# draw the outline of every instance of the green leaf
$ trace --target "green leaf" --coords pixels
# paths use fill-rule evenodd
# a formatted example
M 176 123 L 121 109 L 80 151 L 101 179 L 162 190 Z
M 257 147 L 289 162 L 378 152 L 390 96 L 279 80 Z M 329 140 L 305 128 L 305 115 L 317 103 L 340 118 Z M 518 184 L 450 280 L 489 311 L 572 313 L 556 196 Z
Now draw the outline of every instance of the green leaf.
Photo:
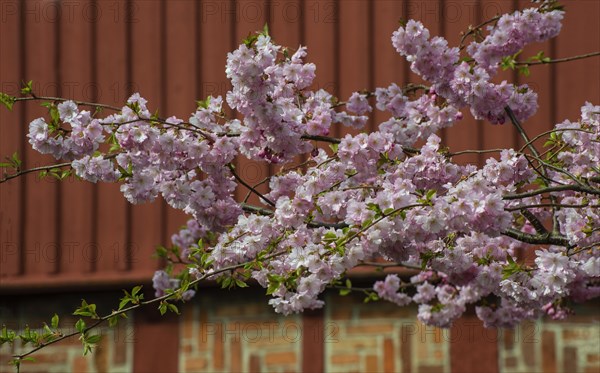
M 339 294 L 340 296 L 344 296 L 348 295 L 351 291 L 351 289 L 340 289 Z
M 108 318 L 108 323 L 109 327 L 115 327 L 118 323 L 119 319 L 118 315 L 116 315 Z
M 81 319 L 79 319 L 76 324 L 75 326 L 77 331 L 81 333 L 85 330 L 86 326 L 85 322 Z
M 180 314 L 178 309 L 176 305 L 171 303 L 168 303 L 168 306 L 169 310 L 177 314 Z
M 137 285 L 139 286 L 136 286 L 132 289 L 131 296 L 134 297 L 137 295 L 142 288 L 142 285 Z
M 165 302 L 161 302 L 159 308 L 160 314 L 163 315 L 166 313 L 167 309 L 167 303 Z
M 97 334 L 93 335 L 86 336 L 86 342 L 90 344 L 95 344 L 99 342 L 101 340 L 102 336 L 103 335 Z
M 19 157 L 17 152 L 14 152 L 11 157 L 10 161 L 12 162 L 13 166 L 13 168 L 18 169 L 16 170 L 20 169 L 22 162 Z
M 16 97 L 11 96 L 7 94 L 0 92 L 0 103 L 2 103 L 8 110 L 12 111 L 13 106 L 15 101 L 16 101 Z
M 267 36 L 269 36 L 269 28 L 267 23 L 266 22 L 263 28 L 262 35 Z
M 524 66 L 520 66 L 518 70 L 520 74 L 521 74 L 526 77 L 528 77 L 530 75 L 530 71 L 528 65 L 522 65 Z
M 209 106 L 211 101 L 211 96 L 208 96 L 205 100 L 201 100 L 197 101 L 197 107 L 199 108 L 208 109 Z
M 237 287 L 243 288 L 248 287 L 248 283 L 247 285 L 243 280 L 239 279 L 235 279 L 235 283 Z
M 49 113 L 52 119 L 52 121 L 54 124 L 58 124 L 60 121 L 60 115 L 58 109 L 55 105 L 51 105 L 49 109 Z
M 23 82 L 23 86 L 21 89 L 21 93 L 25 95 L 32 93 L 32 87 L 33 81 L 31 80 L 27 82 L 28 83 Z
M 328 232 L 327 231 L 323 237 L 323 240 L 326 242 L 336 241 L 338 237 L 337 236 L 335 232 L 329 231 Z

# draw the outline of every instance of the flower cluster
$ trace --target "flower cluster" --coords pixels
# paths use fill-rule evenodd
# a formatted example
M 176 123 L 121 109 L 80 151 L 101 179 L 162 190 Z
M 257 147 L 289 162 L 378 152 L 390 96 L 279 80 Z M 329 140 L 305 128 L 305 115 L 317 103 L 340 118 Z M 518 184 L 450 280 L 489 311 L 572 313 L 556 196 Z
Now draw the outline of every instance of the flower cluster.
M 489 28 L 491 33 L 480 43 L 473 42 L 466 49 L 473 58 L 472 63 L 461 62 L 459 48 L 449 48 L 446 40 L 437 36 L 430 39 L 430 32 L 420 22 L 411 20 L 405 26 L 398 29 L 392 36 L 392 42 L 397 51 L 411 62 L 411 69 L 425 80 L 432 82 L 434 91 L 458 109 L 468 105 L 475 119 L 485 119 L 494 124 L 503 124 L 508 119 L 504 109 L 508 106 L 513 110 L 517 118 L 522 121 L 533 115 L 537 109 L 537 95 L 525 85 L 517 87 L 503 80 L 499 85 L 490 81 L 499 67 L 498 63 L 503 57 L 515 54 L 527 44 L 546 40 L 557 35 L 560 30 L 563 12 L 559 10 L 544 12 L 534 8 L 502 16 L 494 26 Z
M 239 114 L 238 119 L 226 118 L 222 97 L 208 97 L 186 121 L 175 117 L 163 119 L 151 113 L 144 98 L 134 93 L 123 108 L 103 118 L 81 109 L 73 100 L 48 104 L 51 120 L 36 118 L 29 126 L 29 140 L 35 150 L 69 161 L 76 175 L 88 181 L 118 182 L 125 197 L 132 203 L 150 202 L 160 194 L 169 205 L 190 215 L 190 220 L 172 239 L 176 261 L 186 263 L 186 271 L 177 280 L 165 271 L 156 271 L 153 281 L 157 297 L 176 290 L 191 278 L 216 280 L 225 287 L 242 286 L 252 278 L 273 297 L 269 302 L 277 312 L 288 314 L 325 305 L 318 297 L 328 286 L 341 287 L 341 278 L 358 265 L 378 266 L 382 261 L 417 272 L 391 274 L 365 291 L 368 300 L 383 299 L 401 306 L 415 303 L 421 322 L 448 328 L 471 304 L 487 326 L 512 326 L 522 320 L 547 314 L 558 319 L 569 314 L 569 304 L 600 296 L 600 108 L 586 102 L 579 121 L 559 123 L 552 132 L 535 137 L 521 150 L 504 149 L 480 166 L 460 164 L 437 133 L 463 117 L 459 109 L 467 106 L 475 117 L 497 123 L 527 119 L 537 110 L 537 95 L 526 86 L 491 82 L 502 58 L 515 54 L 528 43 L 546 40 L 559 33 L 563 11 L 538 8 L 503 16 L 488 29 L 489 35 L 467 47 L 471 59 L 461 59 L 461 49 L 430 33 L 421 23 L 412 20 L 392 34 L 393 47 L 411 63 L 412 70 L 433 85 L 429 87 L 388 85 L 371 92 L 355 92 L 343 103 L 324 90 L 311 91 L 316 66 L 305 62 L 306 48 L 301 46 L 292 54 L 274 43 L 266 32 L 248 39 L 227 58 L 226 74 L 233 84 L 224 101 Z M 285 166 L 268 179 L 268 191 L 262 194 L 241 180 L 232 162 L 239 155 Z M 326 137 L 335 123 L 363 129 L 373 111 L 371 97 L 377 109 L 392 114 L 371 133 L 362 132 L 337 139 Z M 240 202 L 233 197 L 239 181 L 263 202 L 259 207 Z M 540 137 L 546 140 L 547 149 L 541 156 L 536 150 Z M 521 252 L 529 250 L 534 260 L 519 260 Z M 318 147 L 312 140 L 329 141 L 330 149 Z M 195 294 L 191 289 L 180 295 L 185 301 Z M 294 164 L 300 154 L 304 163 Z

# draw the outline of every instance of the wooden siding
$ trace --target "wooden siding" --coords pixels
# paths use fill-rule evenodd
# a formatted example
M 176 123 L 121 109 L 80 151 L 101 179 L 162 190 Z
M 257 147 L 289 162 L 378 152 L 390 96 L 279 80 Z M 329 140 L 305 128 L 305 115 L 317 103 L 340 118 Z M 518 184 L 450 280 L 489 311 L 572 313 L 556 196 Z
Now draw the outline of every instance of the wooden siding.
M 444 35 L 455 45 L 460 31 L 498 12 L 525 6 L 528 2 L 521 0 L 484 1 L 300 0 L 220 0 L 204 1 L 174 0 L 78 0 L 74 1 L 4 0 L 0 4 L 0 91 L 16 94 L 21 81 L 34 80 L 34 90 L 41 95 L 59 95 L 120 106 L 131 92 L 138 91 L 149 100 L 149 106 L 163 114 L 187 118 L 195 108 L 195 100 L 210 95 L 224 94 L 228 88 L 224 67 L 227 52 L 233 50 L 244 37 L 269 23 L 274 40 L 291 46 L 308 45 L 309 60 L 317 64 L 316 86 L 324 88 L 344 99 L 357 90 L 418 81 L 391 46 L 390 37 L 401 19 L 421 19 L 433 33 Z M 0 185 L 0 292 L 79 286 L 120 284 L 148 279 L 160 263 L 150 257 L 157 243 L 166 243 L 186 218 L 161 202 L 133 207 L 125 202 L 116 185 L 97 185 L 71 180 L 60 183 L 30 175 Z M 533 67 L 530 77 L 517 77 L 513 72 L 503 72 L 500 77 L 530 83 L 539 93 L 540 112 L 524 125 L 535 133 L 550 129 L 555 122 L 568 118 L 576 119 L 581 105 L 587 100 L 600 104 L 600 58 L 563 64 Z M 532 54 L 542 49 L 551 57 L 564 57 L 600 50 L 600 2 L 593 0 L 566 1 L 567 15 L 562 34 L 556 41 L 527 48 Z M 31 150 L 25 136 L 29 121 L 45 112 L 36 104 L 16 105 L 14 111 L 0 110 L 0 156 L 20 153 L 27 168 L 42 165 L 52 160 Z M 457 128 L 443 132 L 444 141 L 454 149 L 481 149 L 487 147 L 518 146 L 521 142 L 510 125 L 494 126 L 475 121 L 467 115 Z M 252 183 L 263 179 L 272 169 L 256 162 L 240 161 L 237 169 Z M 376 113 L 370 127 L 385 119 L 385 113 Z M 476 156 L 464 156 L 463 161 L 482 161 Z

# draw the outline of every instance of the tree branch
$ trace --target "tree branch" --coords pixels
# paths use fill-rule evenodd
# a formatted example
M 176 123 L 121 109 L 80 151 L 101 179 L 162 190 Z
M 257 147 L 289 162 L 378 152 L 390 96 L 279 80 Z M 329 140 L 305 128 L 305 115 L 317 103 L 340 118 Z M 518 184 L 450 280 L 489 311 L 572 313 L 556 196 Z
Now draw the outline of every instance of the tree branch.
M 547 61 L 537 61 L 529 62 L 523 61 L 515 62 L 514 65 L 517 66 L 527 65 L 527 66 L 544 64 L 548 64 L 565 62 L 582 59 L 596 56 L 600 56 L 600 51 L 596 52 L 594 52 L 570 57 L 555 59 Z

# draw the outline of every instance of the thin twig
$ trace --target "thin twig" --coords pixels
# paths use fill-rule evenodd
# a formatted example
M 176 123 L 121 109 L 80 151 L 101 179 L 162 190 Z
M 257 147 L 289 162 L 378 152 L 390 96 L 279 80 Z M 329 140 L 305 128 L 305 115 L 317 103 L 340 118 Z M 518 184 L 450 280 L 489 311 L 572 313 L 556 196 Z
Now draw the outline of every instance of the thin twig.
M 71 166 L 71 165 L 70 161 L 69 163 L 63 163 L 45 166 L 42 166 L 24 170 L 18 172 L 10 175 L 8 175 L 2 179 L 0 179 L 0 184 L 17 177 L 25 175 L 31 173 L 39 171 L 47 171 L 51 170 L 55 168 L 60 168 L 64 167 Z
M 232 164 L 228 164 L 228 168 L 229 168 L 232 174 L 238 182 L 239 182 L 254 193 L 263 200 L 270 205 L 275 207 L 275 203 L 270 200 L 263 195 L 250 185 L 247 183 L 236 173 L 234 168 Z
M 85 328 L 81 333 L 77 331 L 66 334 L 51 341 L 42 344 L 24 354 L 13 355 L 14 358 L 21 360 L 31 354 L 47 346 L 73 336 L 86 333 L 111 318 L 147 305 L 177 297 L 177 293 L 171 293 L 163 295 L 163 296 L 140 302 L 131 306 L 117 311 L 113 311 L 109 314 L 101 317 L 93 324 Z M 210 272 L 205 273 L 200 277 L 190 282 L 188 287 L 191 287 L 208 278 L 219 274 L 237 269 L 255 261 L 256 258 L 242 263 L 236 264 L 221 268 L 209 273 Z M 268 260 L 288 252 L 285 250 L 273 253 L 262 258 L 264 260 Z
M 38 100 L 57 101 L 63 102 L 68 101 L 73 101 L 75 104 L 80 105 L 95 107 L 103 108 L 112 110 L 116 111 L 120 111 L 123 109 L 118 107 L 102 104 L 83 101 L 73 100 L 68 99 L 64 98 L 55 97 L 41 96 L 33 96 L 23 97 L 16 97 L 14 102 L 21 101 L 34 101 Z
M 548 61 L 537 61 L 529 62 L 523 61 L 515 62 L 514 65 L 517 66 L 528 65 L 526 66 L 545 64 L 558 63 L 565 62 L 582 59 L 596 56 L 600 56 L 600 51 L 596 52 L 594 52 L 586 54 L 569 57 L 550 60 Z

